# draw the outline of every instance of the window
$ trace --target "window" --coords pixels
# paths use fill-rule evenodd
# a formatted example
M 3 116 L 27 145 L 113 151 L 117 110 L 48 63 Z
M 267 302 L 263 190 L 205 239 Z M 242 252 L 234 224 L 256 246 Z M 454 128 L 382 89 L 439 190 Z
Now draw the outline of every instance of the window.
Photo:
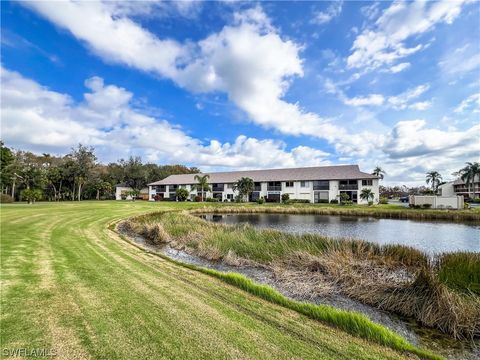
M 326 181 L 322 180 L 316 180 L 318 181 L 313 181 L 313 189 L 316 190 L 329 190 L 329 182 L 327 179 Z
M 307 181 L 301 181 L 300 183 L 300 187 L 305 188 L 309 187 L 309 182 Z
M 227 189 L 233 189 L 233 184 L 231 183 L 227 184 L 226 183 Z
M 373 185 L 373 181 L 370 179 L 366 180 L 362 180 L 362 186 L 371 186 Z
M 292 187 L 294 186 L 294 182 L 292 181 L 288 181 L 286 182 L 285 183 L 285 187 Z

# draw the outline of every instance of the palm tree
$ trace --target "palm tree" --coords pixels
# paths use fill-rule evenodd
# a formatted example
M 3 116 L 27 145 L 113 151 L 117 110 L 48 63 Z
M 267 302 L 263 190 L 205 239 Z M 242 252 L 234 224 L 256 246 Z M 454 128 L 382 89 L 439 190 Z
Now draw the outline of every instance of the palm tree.
M 373 171 L 372 174 L 378 177 L 383 180 L 386 173 L 380 166 L 376 166 Z
M 475 197 L 475 188 L 474 190 L 475 178 L 476 178 L 480 180 L 480 163 L 478 162 L 466 162 L 467 166 L 466 166 L 459 171 L 461 178 L 469 189 L 469 193 L 470 193 L 470 189 L 473 189 L 472 199 L 473 198 Z
M 242 177 L 234 183 L 233 188 L 234 191 L 238 191 L 240 196 L 242 197 L 246 196 L 248 198 L 249 194 L 254 191 L 255 185 L 253 179 L 252 179 L 248 177 Z
M 441 174 L 436 171 L 431 171 L 426 173 L 426 182 L 427 184 L 431 183 L 432 189 L 432 190 L 435 194 L 439 185 L 442 178 Z
M 360 194 L 360 198 L 363 200 L 366 200 L 367 202 L 375 200 L 374 199 L 375 195 L 372 190 L 368 188 L 363 188 Z
M 204 192 L 207 191 L 211 191 L 211 189 L 208 182 L 209 178 L 209 175 L 202 175 L 204 176 L 199 175 L 195 175 L 194 180 L 198 183 L 193 185 L 194 189 L 202 191 L 201 192 L 201 199 L 202 203 L 204 199 Z

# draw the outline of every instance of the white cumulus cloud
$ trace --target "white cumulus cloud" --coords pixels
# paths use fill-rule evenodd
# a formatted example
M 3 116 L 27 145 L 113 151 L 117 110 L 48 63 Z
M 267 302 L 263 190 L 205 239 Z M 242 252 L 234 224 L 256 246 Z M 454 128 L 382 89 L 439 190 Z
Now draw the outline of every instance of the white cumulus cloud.
M 450 24 L 460 15 L 463 4 L 467 1 L 457 1 L 443 0 L 434 2 L 417 1 L 411 2 L 395 1 L 385 10 L 372 27 L 367 28 L 357 36 L 351 48 L 352 52 L 347 59 L 347 63 L 350 68 L 365 68 L 374 69 L 386 65 L 391 65 L 396 61 L 423 49 L 424 45 L 420 43 L 410 46 L 406 45 L 406 41 L 416 36 L 430 31 L 438 24 L 443 23 Z

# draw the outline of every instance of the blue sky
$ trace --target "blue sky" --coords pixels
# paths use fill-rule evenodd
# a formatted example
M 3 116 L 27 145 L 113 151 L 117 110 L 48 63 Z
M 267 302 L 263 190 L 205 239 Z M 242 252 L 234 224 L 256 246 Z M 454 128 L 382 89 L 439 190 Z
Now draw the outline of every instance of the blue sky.
M 251 168 L 268 168 L 357 163 L 367 172 L 378 164 L 387 170 L 386 183 L 418 184 L 424 181 L 426 171 L 439 170 L 446 180 L 467 161 L 478 161 L 480 152 L 480 5 L 472 1 L 406 2 L 113 2 L 11 2 L 1 1 L 2 138 L 8 146 L 61 155 L 80 142 L 95 147 L 101 161 L 108 162 L 138 154 L 146 161 L 195 165 L 206 171 Z

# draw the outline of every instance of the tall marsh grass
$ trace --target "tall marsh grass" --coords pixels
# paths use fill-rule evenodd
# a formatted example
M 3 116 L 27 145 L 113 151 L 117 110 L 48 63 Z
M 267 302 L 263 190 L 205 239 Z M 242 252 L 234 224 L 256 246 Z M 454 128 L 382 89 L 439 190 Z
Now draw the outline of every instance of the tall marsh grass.
M 480 254 L 468 252 L 459 252 L 455 253 L 445 254 L 438 258 L 435 265 L 438 270 L 438 278 L 449 287 L 465 293 L 472 293 L 480 296 Z
M 422 349 L 411 344 L 401 336 L 383 326 L 372 321 L 367 317 L 357 312 L 351 311 L 340 310 L 328 305 L 319 305 L 301 302 L 287 298 L 279 292 L 268 286 L 259 284 L 240 274 L 231 272 L 222 272 L 212 269 L 201 267 L 191 264 L 179 262 L 161 254 L 155 253 L 155 255 L 159 256 L 166 260 L 174 263 L 180 266 L 212 276 L 226 283 L 265 300 L 297 312 L 311 319 L 319 321 L 329 325 L 334 326 L 348 333 L 391 348 L 401 352 L 405 352 L 414 354 L 423 359 L 442 360 L 443 357 L 426 350 Z
M 313 234 L 291 234 L 269 229 L 260 230 L 248 225 L 228 225 L 211 223 L 188 213 L 169 212 L 140 216 L 129 222 L 132 229 L 154 244 L 168 243 L 173 247 L 186 250 L 213 261 L 233 258 L 268 267 L 282 280 L 291 282 L 300 287 L 302 282 L 310 286 L 322 286 L 336 288 L 348 296 L 383 309 L 414 318 L 426 326 L 434 327 L 457 338 L 480 338 L 480 299 L 479 294 L 480 258 L 478 254 L 466 253 L 442 254 L 433 259 L 416 249 L 399 245 L 381 245 L 361 240 L 335 239 Z M 257 212 L 257 208 L 239 207 L 235 208 L 222 208 L 221 212 L 238 212 L 242 211 Z M 321 273 L 323 283 L 314 283 L 315 273 Z M 276 207 L 264 207 L 269 213 L 281 208 Z M 299 213 L 305 209 L 298 208 Z

